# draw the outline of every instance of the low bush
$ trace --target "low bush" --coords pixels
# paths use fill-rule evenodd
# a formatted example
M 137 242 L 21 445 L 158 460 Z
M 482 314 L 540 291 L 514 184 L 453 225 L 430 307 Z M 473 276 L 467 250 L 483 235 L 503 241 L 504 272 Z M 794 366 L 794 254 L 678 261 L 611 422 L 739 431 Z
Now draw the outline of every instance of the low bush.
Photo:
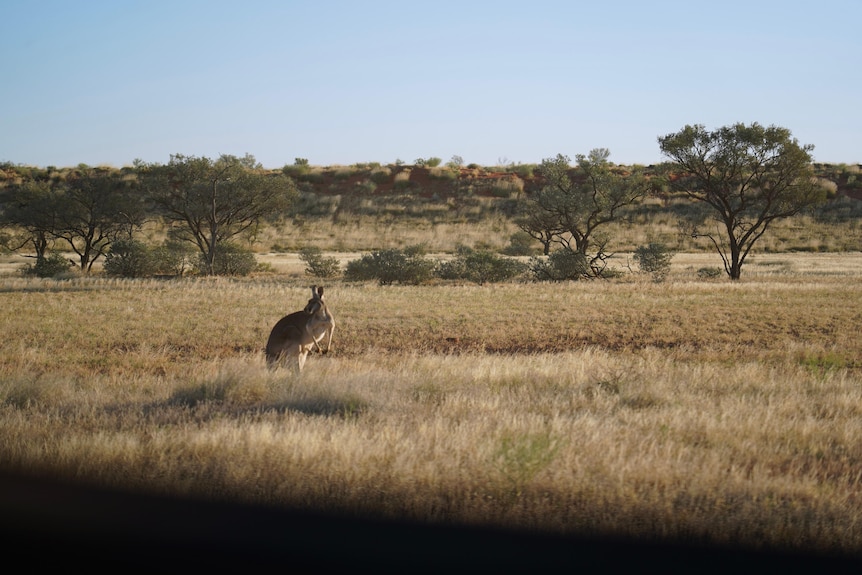
M 429 280 L 433 275 L 435 264 L 425 256 L 424 249 L 420 246 L 411 246 L 403 250 L 395 248 L 391 249 L 376 251 L 348 263 L 345 270 L 345 279 L 352 281 L 365 281 L 376 280 L 380 285 L 405 284 L 417 285 Z
M 299 179 L 301 177 L 309 173 L 310 167 L 308 160 L 303 158 L 296 158 L 294 165 L 286 165 L 282 168 L 282 172 L 287 176 Z
M 161 245 L 153 249 L 151 254 L 154 265 L 154 273 L 162 275 L 182 276 L 188 271 L 194 267 L 193 258 L 195 251 L 191 243 L 171 240 L 167 240 Z
M 27 276 L 33 276 L 43 278 L 51 278 L 69 272 L 72 267 L 72 263 L 60 254 L 53 253 L 43 258 L 38 258 L 35 264 L 27 265 L 23 270 L 23 274 Z
M 642 272 L 650 273 L 655 281 L 663 281 L 666 277 L 670 270 L 671 261 L 675 253 L 663 243 L 650 243 L 645 246 L 639 246 L 634 253 L 634 259 Z
M 590 269 L 586 257 L 582 254 L 576 251 L 568 249 L 560 249 L 553 252 L 546 258 L 535 257 L 531 258 L 528 266 L 535 279 L 539 281 L 558 281 L 575 280 L 590 276 Z
M 299 254 L 299 259 L 306 265 L 305 270 L 307 274 L 318 278 L 327 279 L 336 277 L 341 273 L 340 264 L 337 258 L 323 256 L 321 248 L 315 247 L 306 247 L 301 250 Z
M 392 178 L 390 168 L 381 167 L 375 169 L 370 173 L 370 177 L 371 181 L 379 185 L 388 183 Z
M 156 265 L 152 251 L 147 245 L 140 241 L 132 239 L 121 239 L 112 243 L 110 249 L 106 255 L 103 269 L 106 275 L 117 277 L 132 278 L 146 277 L 155 273 Z
M 518 276 L 525 272 L 528 267 L 524 264 L 511 258 L 500 256 L 488 250 L 475 250 L 465 247 L 460 247 L 455 258 L 438 264 L 436 272 L 441 279 L 464 279 L 482 285 L 486 283 L 502 282 Z
M 257 262 L 253 253 L 249 250 L 230 243 L 220 244 L 216 249 L 213 264 L 213 275 L 238 276 L 246 276 L 255 270 Z M 198 260 L 196 267 L 197 273 L 206 275 L 207 271 L 207 267 L 205 259 L 202 254 Z
M 509 239 L 509 244 L 504 250 L 504 254 L 511 256 L 528 256 L 536 253 L 535 240 L 527 232 L 519 231 L 511 235 Z

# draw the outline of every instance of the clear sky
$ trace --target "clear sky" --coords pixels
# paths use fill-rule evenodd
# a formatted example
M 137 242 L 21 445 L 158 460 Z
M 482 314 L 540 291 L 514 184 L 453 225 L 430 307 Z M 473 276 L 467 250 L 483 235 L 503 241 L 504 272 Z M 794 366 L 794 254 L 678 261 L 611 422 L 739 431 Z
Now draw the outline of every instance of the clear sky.
M 467 164 L 533 163 L 560 153 L 573 157 L 597 147 L 610 148 L 612 162 L 650 164 L 662 160 L 656 138 L 695 123 L 712 129 L 738 122 L 772 124 L 790 129 L 801 144 L 813 144 L 816 162 L 862 162 L 862 0 L 589 0 L 396 1 L 154 0 L 0 0 L 0 161 L 39 166 L 130 165 L 135 159 L 166 164 L 173 153 L 214 158 L 221 154 L 252 154 L 266 167 L 279 168 L 301 156 L 314 165 L 330 165 L 461 156 Z

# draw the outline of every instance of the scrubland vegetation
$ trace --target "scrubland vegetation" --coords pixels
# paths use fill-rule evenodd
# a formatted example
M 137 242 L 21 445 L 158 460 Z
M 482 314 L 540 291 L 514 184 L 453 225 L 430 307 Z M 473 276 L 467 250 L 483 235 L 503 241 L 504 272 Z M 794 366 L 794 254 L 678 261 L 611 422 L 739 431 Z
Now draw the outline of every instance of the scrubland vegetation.
M 756 257 L 745 280 L 736 282 L 697 279 L 706 255 L 679 254 L 663 283 L 635 273 L 611 281 L 404 286 L 327 282 L 328 302 L 338 321 L 334 354 L 312 356 L 301 376 L 265 369 L 261 351 L 270 327 L 281 316 L 304 305 L 309 282 L 297 257 L 265 256 L 274 271 L 243 279 L 126 280 L 86 277 L 62 281 L 27 279 L 8 274 L 0 278 L 0 312 L 5 335 L 0 355 L 0 458 L 6 469 L 144 491 L 433 522 L 501 525 L 561 533 L 616 534 L 687 541 L 856 553 L 862 548 L 862 384 L 859 376 L 862 260 L 857 254 L 782 254 Z
M 405 164 L 315 167 L 300 159 L 281 170 L 263 170 L 251 156 L 210 159 L 174 156 L 170 163 L 119 170 L 1 167 L 0 314 L 5 334 L 0 356 L 0 463 L 7 470 L 139 491 L 447 524 L 493 525 L 549 532 L 862 554 L 862 262 L 858 166 L 800 165 L 802 195 L 761 202 L 771 183 L 756 190 L 684 181 L 662 167 L 616 167 L 597 149 L 572 168 L 564 155 L 537 166 L 510 165 L 493 170 L 432 158 Z M 301 375 L 265 368 L 262 346 L 277 319 L 304 306 L 310 284 L 323 282 L 336 323 L 333 354 L 311 356 Z M 695 206 L 728 191 L 743 207 L 711 218 Z M 722 224 L 733 247 L 722 252 Z

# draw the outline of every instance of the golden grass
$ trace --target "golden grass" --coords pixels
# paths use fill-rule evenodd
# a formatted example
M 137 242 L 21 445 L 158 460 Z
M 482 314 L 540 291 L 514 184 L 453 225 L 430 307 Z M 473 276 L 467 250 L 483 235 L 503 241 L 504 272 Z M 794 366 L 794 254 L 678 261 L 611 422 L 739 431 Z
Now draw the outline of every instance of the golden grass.
M 325 251 L 348 252 L 369 252 L 375 250 L 406 247 L 421 244 L 430 252 L 454 252 L 459 245 L 476 246 L 485 245 L 500 251 L 508 245 L 510 236 L 519 230 L 512 222 L 502 216 L 478 219 L 470 218 L 471 212 L 478 211 L 480 207 L 459 208 L 442 203 L 426 206 L 425 211 L 410 218 L 409 207 L 395 203 L 378 207 L 381 213 L 374 216 L 350 216 L 338 221 L 318 219 L 305 219 L 274 228 L 270 227 L 261 231 L 254 247 L 259 254 L 268 253 L 275 244 L 295 252 L 305 247 L 318 247 Z M 452 215 L 458 210 L 463 211 L 462 215 Z
M 787 266 L 764 264 L 763 274 L 738 282 L 694 280 L 682 263 L 662 285 L 631 277 L 621 281 L 538 285 L 387 287 L 333 283 L 327 297 L 338 321 L 333 355 L 311 357 L 301 377 L 265 369 L 261 351 L 270 327 L 283 314 L 301 308 L 307 298 L 307 281 L 285 276 L 239 280 L 125 281 L 88 278 L 61 282 L 0 278 L 0 314 L 5 336 L 0 356 L 0 459 L 7 468 L 89 480 L 133 489 L 429 521 L 506 525 L 565 533 L 609 533 L 762 546 L 770 545 L 850 552 L 862 550 L 862 387 L 860 379 L 862 296 L 858 273 L 841 276 L 809 270 L 816 262 L 784 254 Z
M 477 196 L 447 200 L 417 202 L 408 196 L 385 199 L 363 200 L 367 213 L 362 215 L 351 214 L 335 221 L 331 218 L 304 218 L 260 230 L 254 248 L 264 254 L 274 245 L 286 246 L 294 251 L 310 245 L 326 250 L 351 252 L 404 247 L 423 243 L 429 251 L 453 253 L 460 244 L 472 247 L 485 246 L 499 251 L 509 245 L 509 240 L 519 229 L 512 219 L 497 211 L 494 199 Z M 819 223 L 808 215 L 776 221 L 756 244 L 753 254 L 852 252 L 862 250 L 862 227 L 857 220 L 831 224 Z M 677 218 L 671 213 L 654 214 L 648 221 L 634 223 L 614 222 L 600 229 L 611 238 L 606 249 L 608 253 L 629 253 L 650 242 L 661 242 L 678 251 L 688 253 L 707 253 L 718 259 L 712 244 L 705 238 L 696 239 L 680 234 Z M 718 228 L 712 230 L 719 239 L 724 237 Z M 403 170 L 395 178 L 410 178 Z M 514 194 L 517 188 L 502 190 Z

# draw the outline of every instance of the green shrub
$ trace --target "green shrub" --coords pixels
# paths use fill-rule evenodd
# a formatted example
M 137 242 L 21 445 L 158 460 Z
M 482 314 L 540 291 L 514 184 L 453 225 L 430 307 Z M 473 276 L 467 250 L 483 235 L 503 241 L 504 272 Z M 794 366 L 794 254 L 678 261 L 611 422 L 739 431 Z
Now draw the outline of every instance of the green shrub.
M 414 182 L 410 180 L 406 179 L 395 179 L 393 185 L 394 190 L 403 192 L 413 187 L 414 186 Z
M 645 246 L 639 246 L 635 251 L 633 256 L 641 271 L 652 274 L 654 281 L 663 281 L 669 272 L 671 263 L 674 253 L 664 243 L 650 243 Z
M 345 180 L 358 173 L 351 167 L 338 166 L 334 168 L 332 175 L 336 180 Z
M 391 172 L 388 168 L 375 168 L 370 174 L 370 178 L 372 182 L 379 185 L 388 183 L 392 179 Z
M 576 251 L 568 249 L 560 249 L 553 252 L 546 258 L 532 257 L 528 265 L 531 272 L 538 281 L 556 281 L 575 280 L 590 276 L 590 269 L 586 257 L 582 254 Z
M 71 269 L 73 264 L 59 253 L 53 253 L 48 256 L 43 258 L 38 258 L 35 264 L 25 266 L 23 270 L 23 275 L 33 276 L 43 278 L 49 278 L 57 276 L 67 272 Z
M 369 281 L 377 279 L 375 272 L 375 266 L 374 253 L 365 255 L 358 259 L 350 261 L 346 264 L 345 271 L 345 279 L 352 281 Z
M 323 183 L 326 179 L 325 175 L 322 171 L 309 169 L 307 172 L 305 168 L 303 168 L 301 173 L 291 176 L 302 182 L 313 185 Z
M 304 158 L 295 158 L 295 161 L 293 165 L 285 165 L 281 171 L 286 175 L 295 178 L 299 178 L 309 173 L 310 167 L 308 160 Z
M 523 273 L 527 269 L 526 265 L 513 259 L 499 256 L 488 250 L 475 250 L 461 246 L 458 250 L 456 257 L 449 261 L 438 264 L 436 274 L 442 279 L 464 279 L 482 285 L 486 283 L 502 282 L 513 278 Z
M 445 261 L 440 261 L 435 268 L 435 275 L 441 279 L 448 280 L 457 280 L 466 278 L 467 272 L 464 259 L 459 257 L 456 257 L 451 260 Z
M 187 271 L 193 267 L 193 258 L 195 251 L 193 247 L 188 242 L 184 242 L 172 240 L 167 240 L 161 245 L 153 249 L 151 255 L 154 266 L 154 273 L 162 275 L 183 276 Z
M 536 252 L 535 243 L 535 239 L 526 232 L 522 231 L 518 231 L 511 235 L 509 241 L 509 245 L 505 248 L 504 253 L 511 256 L 526 256 L 534 254 Z
M 452 181 L 456 180 L 458 175 L 457 171 L 446 167 L 434 167 L 429 169 L 429 173 L 428 176 L 433 179 L 439 180 Z
M 403 250 L 397 249 L 391 249 L 376 251 L 348 263 L 345 270 L 345 279 L 353 281 L 362 281 L 377 280 L 380 285 L 391 285 L 395 283 L 416 285 L 431 279 L 435 267 L 434 262 L 427 259 L 421 246 L 411 246 Z
M 335 277 L 341 273 L 339 261 L 333 257 L 324 257 L 320 248 L 314 247 L 306 247 L 301 250 L 299 254 L 299 259 L 306 264 L 305 271 L 308 275 L 323 279 L 327 279 Z
M 520 177 L 514 176 L 516 177 L 511 177 L 496 179 L 491 187 L 490 191 L 493 196 L 500 198 L 507 198 L 520 195 L 523 191 L 524 187 L 524 182 Z
M 155 271 L 156 265 L 150 249 L 147 245 L 140 241 L 132 239 L 120 239 L 112 243 L 108 252 L 105 256 L 104 271 L 109 276 L 132 278 L 138 278 L 152 275 Z
M 239 276 L 248 276 L 256 267 L 256 260 L 253 253 L 249 250 L 230 243 L 225 243 L 217 246 L 215 251 L 213 263 L 213 275 Z M 197 263 L 197 272 L 201 274 L 207 274 L 207 267 L 205 257 L 201 254 Z
M 364 179 L 366 180 L 359 181 L 354 184 L 354 186 L 358 193 L 365 195 L 373 194 L 377 187 L 377 184 L 373 181 L 369 179 Z
M 534 177 L 537 166 L 534 164 L 517 164 L 519 165 L 513 166 L 512 171 L 522 178 L 527 179 Z

